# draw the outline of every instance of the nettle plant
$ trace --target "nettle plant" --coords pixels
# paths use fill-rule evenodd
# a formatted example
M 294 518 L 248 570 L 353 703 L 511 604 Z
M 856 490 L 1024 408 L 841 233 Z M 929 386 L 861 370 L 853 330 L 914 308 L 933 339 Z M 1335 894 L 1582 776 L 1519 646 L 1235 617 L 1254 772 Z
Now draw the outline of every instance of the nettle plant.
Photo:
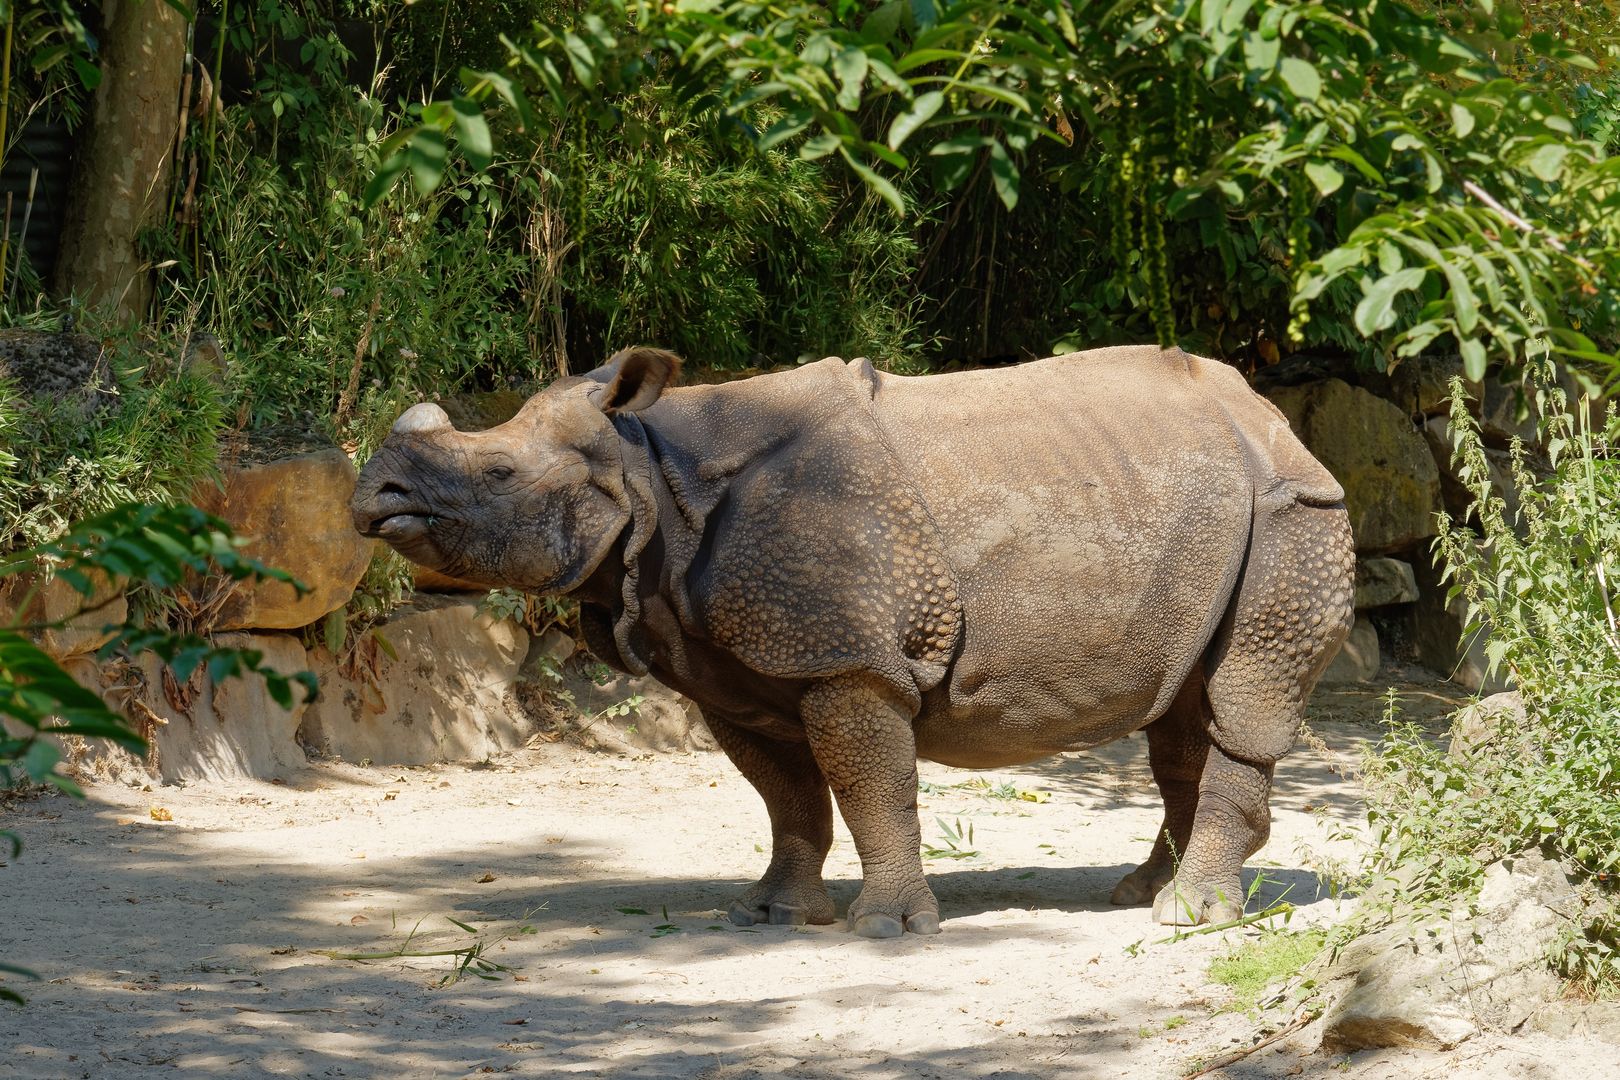
M 1532 400 L 1542 418 L 1550 473 L 1536 471 L 1522 443 L 1512 446 L 1512 471 L 1520 507 L 1516 522 L 1494 488 L 1478 429 L 1460 384 L 1454 384 L 1451 420 L 1460 475 L 1472 489 L 1481 534 L 1442 516 L 1437 547 L 1452 594 L 1467 603 L 1469 634 L 1487 633 L 1486 652 L 1491 669 L 1510 674 L 1524 701 L 1525 720 L 1498 724 L 1464 754 L 1446 753 L 1415 728 L 1396 726 L 1383 749 L 1366 762 L 1375 845 L 1371 857 L 1374 874 L 1400 874 L 1410 897 L 1436 902 L 1476 887 L 1485 863 L 1534 848 L 1562 860 L 1584 879 L 1589 905 L 1584 935 L 1567 943 L 1558 959 L 1566 972 L 1598 988 L 1620 988 L 1620 901 L 1612 884 L 1620 872 L 1620 592 L 1620 419 L 1613 409 L 1595 418 L 1586 402 L 1570 403 L 1541 364 L 1532 367 Z
M 1470 378 L 1482 377 L 1489 363 L 1519 364 L 1532 341 L 1587 359 L 1613 359 L 1596 342 L 1615 331 L 1615 298 L 1606 286 L 1620 266 L 1620 166 L 1570 118 L 1570 101 L 1597 65 L 1526 20 L 1520 6 L 1486 0 L 1434 8 L 1385 0 L 1316 3 L 1291 0 L 990 0 L 766 5 L 752 0 L 589 0 L 574 18 L 539 25 L 513 42 L 511 63 L 502 71 L 462 71 L 463 94 L 431 105 L 389 145 L 372 197 L 406 173 L 430 189 L 458 151 L 476 166 L 492 158 L 483 105 L 504 101 L 523 126 L 576 136 L 623 121 L 623 101 L 649 80 L 671 86 L 684 101 L 717 104 L 763 148 L 791 147 L 807 159 L 835 157 L 899 212 L 919 185 L 949 192 L 985 171 L 1009 208 L 1018 201 L 1028 149 L 1042 140 L 1071 146 L 1039 180 L 1095 198 L 1096 176 L 1108 177 L 1101 223 L 1116 286 L 1148 311 L 1161 344 L 1177 339 L 1174 292 L 1215 289 L 1256 256 L 1272 268 L 1286 298 L 1276 336 L 1341 347 L 1378 366 L 1437 345 L 1461 352 Z M 1200 254 L 1210 273 L 1173 276 L 1169 253 Z

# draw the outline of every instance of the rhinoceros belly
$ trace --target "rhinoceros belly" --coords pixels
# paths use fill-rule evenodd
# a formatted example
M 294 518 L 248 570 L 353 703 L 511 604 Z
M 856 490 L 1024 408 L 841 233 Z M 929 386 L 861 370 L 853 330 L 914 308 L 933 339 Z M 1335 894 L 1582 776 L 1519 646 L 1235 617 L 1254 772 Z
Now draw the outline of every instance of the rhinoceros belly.
M 947 678 L 926 696 L 915 726 L 919 754 L 965 767 L 992 767 L 1105 743 L 1138 729 L 1163 711 L 1197 662 L 1225 611 L 1248 539 L 1254 493 L 1243 450 L 1225 414 L 1194 384 L 1161 375 L 1151 362 L 1103 364 L 1061 358 L 1016 369 L 911 380 L 885 379 L 875 404 L 903 468 L 916 484 L 941 532 L 962 604 L 963 638 Z

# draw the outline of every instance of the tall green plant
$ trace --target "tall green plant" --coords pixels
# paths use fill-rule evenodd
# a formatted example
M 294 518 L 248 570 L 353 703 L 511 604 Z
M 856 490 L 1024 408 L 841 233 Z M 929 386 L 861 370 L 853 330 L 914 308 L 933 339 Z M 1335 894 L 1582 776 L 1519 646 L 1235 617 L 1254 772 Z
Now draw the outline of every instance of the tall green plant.
M 350 438 L 363 437 L 370 412 L 386 412 L 417 399 L 539 374 L 527 351 L 522 290 L 527 261 L 502 216 L 502 194 L 488 175 L 448 183 L 430 197 L 403 191 L 367 208 L 359 197 L 374 169 L 385 110 L 375 97 L 344 87 L 317 117 L 307 115 L 296 152 L 285 162 L 269 153 L 261 131 L 242 114 L 228 114 L 219 127 L 210 182 L 198 198 L 199 261 L 179 250 L 171 302 L 182 301 L 221 336 L 232 359 L 231 376 L 251 425 L 294 424 Z
M 1568 943 L 1560 959 L 1567 972 L 1609 990 L 1620 986 L 1620 900 L 1609 883 L 1620 870 L 1620 553 L 1620 421 L 1613 410 L 1593 424 L 1587 403 L 1572 404 L 1545 373 L 1534 378 L 1534 398 L 1544 420 L 1552 473 L 1543 477 L 1531 469 L 1522 443 L 1513 447 L 1513 472 L 1519 507 L 1516 522 L 1494 488 L 1479 431 L 1460 383 L 1454 384 L 1451 423 L 1456 440 L 1458 474 L 1470 488 L 1483 536 L 1442 516 L 1437 548 L 1452 595 L 1466 603 L 1469 635 L 1484 633 L 1490 669 L 1510 675 L 1523 699 L 1524 717 L 1493 724 L 1447 753 L 1415 729 L 1397 728 L 1367 766 L 1374 834 L 1373 871 L 1402 875 L 1406 896 L 1437 902 L 1477 885 L 1486 862 L 1535 847 L 1563 860 L 1583 877 L 1590 905 L 1584 937 Z
M 183 500 L 215 473 L 218 434 L 224 422 L 225 400 L 213 377 L 183 362 L 184 341 L 175 335 L 157 343 L 114 328 L 98 327 L 107 331 L 101 352 L 109 374 L 109 386 L 65 396 L 57 392 L 24 393 L 14 379 L 0 377 L 0 553 L 42 543 L 61 535 L 72 522 L 99 515 L 122 503 Z
M 622 341 L 659 341 L 706 365 L 721 367 L 833 354 L 866 355 L 888 366 L 905 367 L 917 351 L 908 284 L 918 249 L 909 231 L 819 165 L 781 151 L 753 152 L 732 125 L 721 125 L 712 113 L 694 112 L 665 91 L 646 88 L 622 102 L 625 122 L 613 136 L 594 139 L 576 159 L 577 198 L 568 200 L 577 245 L 561 277 L 574 316 L 599 340 L 582 342 L 602 356 Z

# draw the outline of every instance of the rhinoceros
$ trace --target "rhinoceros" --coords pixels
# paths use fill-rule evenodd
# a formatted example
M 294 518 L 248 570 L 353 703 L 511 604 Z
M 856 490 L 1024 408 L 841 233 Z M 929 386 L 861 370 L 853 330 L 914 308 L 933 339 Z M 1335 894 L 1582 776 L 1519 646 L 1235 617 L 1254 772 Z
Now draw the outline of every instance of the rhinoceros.
M 917 758 L 968 768 L 998 768 L 1101 745 L 1142 729 L 1166 813 L 1149 857 L 1112 890 L 1115 904 L 1153 903 L 1154 919 L 1171 925 L 1240 917 L 1240 868 L 1267 841 L 1272 767 L 1293 745 L 1307 698 L 1352 623 L 1353 545 L 1341 487 L 1295 438 L 1283 416 L 1227 365 L 1172 349 L 1121 347 L 1076 353 L 1003 369 L 902 377 L 836 358 L 721 385 L 673 387 L 681 361 L 658 348 L 628 348 L 589 374 L 555 380 L 498 428 L 460 433 L 437 404 L 411 406 L 361 472 L 351 507 L 356 528 L 426 567 L 477 582 L 578 599 L 585 642 L 607 664 L 654 677 L 697 702 L 716 741 L 766 803 L 774 845 L 765 874 L 730 906 L 734 923 L 831 924 L 836 910 L 822 879 L 835 799 L 860 854 L 864 885 L 847 912 L 849 929 L 868 938 L 939 931 L 939 909 L 920 862 Z

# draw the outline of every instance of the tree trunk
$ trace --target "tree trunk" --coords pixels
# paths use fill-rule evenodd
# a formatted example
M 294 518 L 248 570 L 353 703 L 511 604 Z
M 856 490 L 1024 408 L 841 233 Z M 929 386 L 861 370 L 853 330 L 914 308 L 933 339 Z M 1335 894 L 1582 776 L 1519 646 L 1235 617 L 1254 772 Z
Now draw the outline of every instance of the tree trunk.
M 99 57 L 103 77 L 94 97 L 90 120 L 74 171 L 73 194 L 66 218 L 57 275 L 57 291 L 78 297 L 85 305 L 123 316 L 142 317 L 151 298 L 151 279 L 135 247 L 139 230 L 161 220 L 165 207 L 180 108 L 179 98 L 185 49 L 186 20 L 164 0 L 105 0 L 103 6 L 104 46 Z

